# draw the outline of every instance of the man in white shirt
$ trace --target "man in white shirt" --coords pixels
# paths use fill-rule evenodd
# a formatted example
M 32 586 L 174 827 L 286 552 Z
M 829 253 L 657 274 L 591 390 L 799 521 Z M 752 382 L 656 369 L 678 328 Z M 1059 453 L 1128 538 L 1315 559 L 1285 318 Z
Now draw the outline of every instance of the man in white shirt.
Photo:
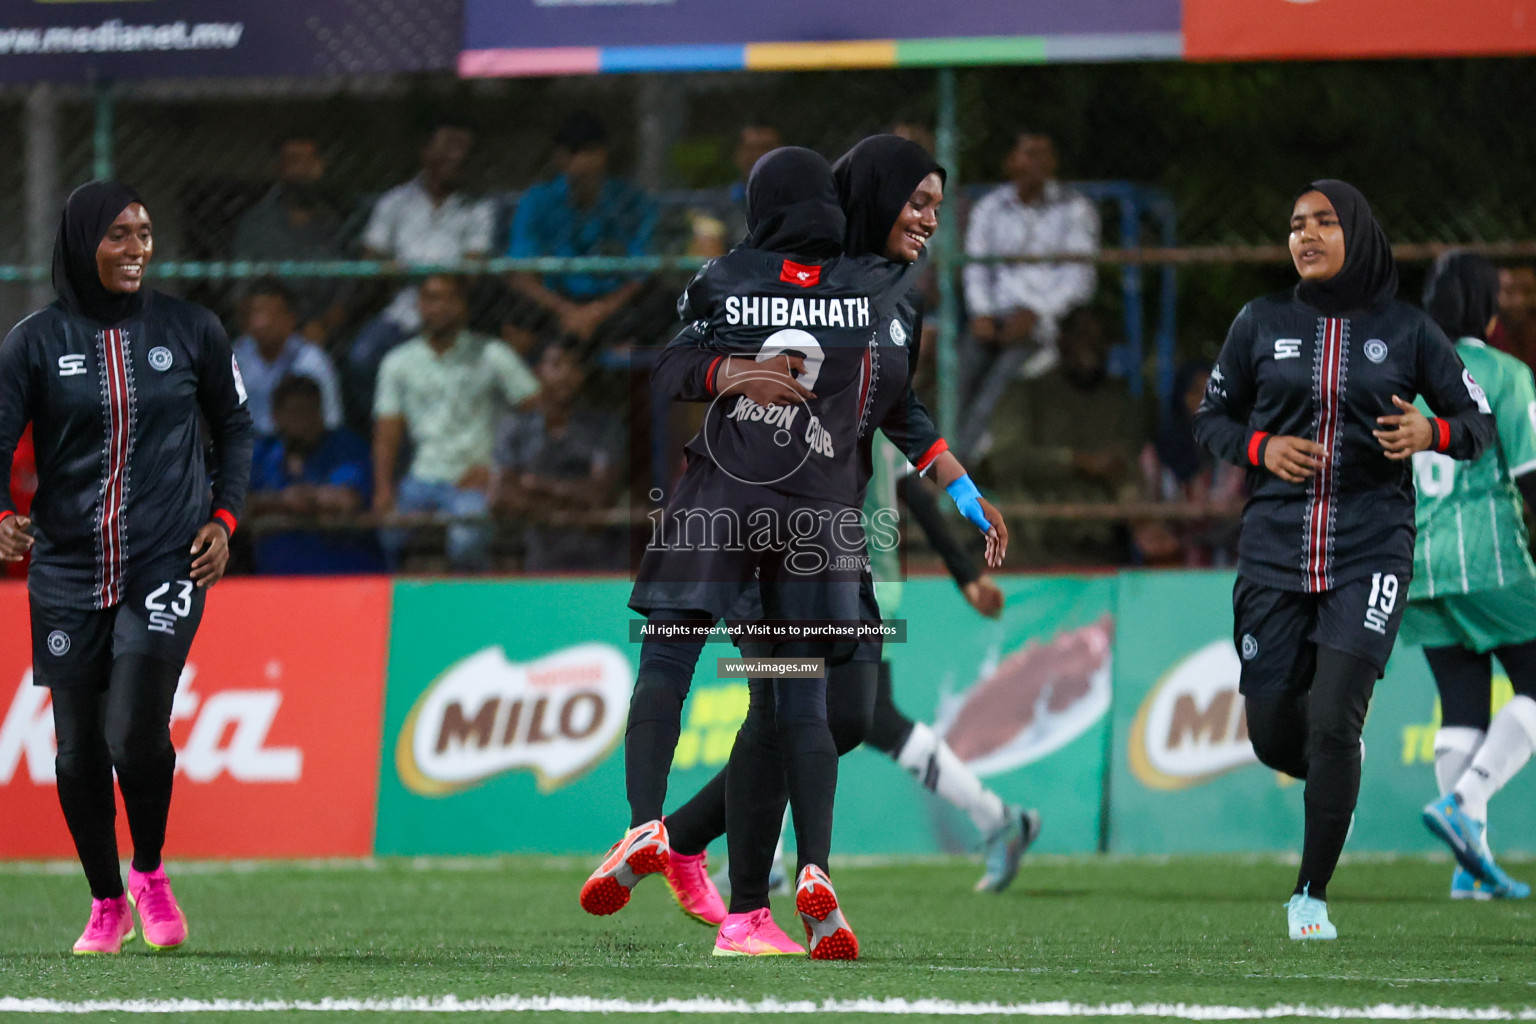
M 308 377 L 316 382 L 320 390 L 325 429 L 334 429 L 342 425 L 341 395 L 335 371 L 325 352 L 300 334 L 294 294 L 276 278 L 264 278 L 256 282 L 248 294 L 244 333 L 233 343 L 233 351 L 248 394 L 248 405 L 256 434 L 270 435 L 276 432 L 272 409 L 272 397 L 277 386 L 284 377 L 291 375 Z
M 382 362 L 374 411 L 374 511 L 379 514 L 435 512 L 457 517 L 483 516 L 487 513 L 496 425 L 504 414 L 538 393 L 538 382 L 510 346 L 467 330 L 468 310 L 465 280 L 449 275 L 432 275 L 421 284 L 419 294 L 422 334 L 395 348 Z M 492 532 L 488 523 L 460 522 L 448 528 L 447 551 L 450 567 L 461 572 L 489 569 Z M 392 568 L 397 568 L 409 531 L 394 528 L 381 531 L 380 539 Z M 409 470 L 396 486 L 395 469 L 407 431 L 414 448 Z
M 972 263 L 964 271 L 965 297 L 970 316 L 969 331 L 973 346 L 968 420 L 961 436 L 972 434 L 976 423 L 982 431 L 1003 389 L 1013 377 L 1032 379 L 1045 374 L 1059 362 L 1057 339 L 1062 318 L 1091 300 L 1097 283 L 1094 265 L 1086 262 Z M 1055 180 L 1058 160 L 1052 139 L 1042 133 L 1021 131 L 1004 164 L 1010 182 L 982 196 L 970 213 L 965 252 L 971 257 L 1094 255 L 1099 249 L 1100 219 L 1092 201 Z
M 475 139 L 469 128 L 448 123 L 435 128 L 421 152 L 421 171 L 414 178 L 384 193 L 375 204 L 361 239 L 364 257 L 408 266 L 482 259 L 491 251 L 495 216 L 494 202 L 487 199 L 473 199 L 462 191 L 465 167 Z M 409 285 L 398 292 L 382 313 L 363 327 L 352 344 L 348 358 L 349 398 L 363 411 L 369 407 L 380 362 L 389 351 L 421 329 L 416 285 Z

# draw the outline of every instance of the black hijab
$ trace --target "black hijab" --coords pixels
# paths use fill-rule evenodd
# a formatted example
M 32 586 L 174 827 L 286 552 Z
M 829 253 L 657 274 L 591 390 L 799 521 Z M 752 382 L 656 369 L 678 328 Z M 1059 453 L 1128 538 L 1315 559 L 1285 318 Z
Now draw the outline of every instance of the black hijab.
M 1486 341 L 1487 327 L 1496 312 L 1499 287 L 1498 271 L 1492 262 L 1479 255 L 1465 252 L 1448 252 L 1437 259 L 1425 289 L 1423 300 L 1425 311 L 1453 341 L 1460 338 L 1471 337 Z
M 115 324 L 131 318 L 143 308 L 144 290 L 131 293 L 112 293 L 101 282 L 96 262 L 97 249 L 114 220 L 130 205 L 143 202 L 133 188 L 115 181 L 92 181 L 78 187 L 69 196 L 63 212 L 53 254 L 52 283 L 65 310 L 105 325 Z
M 823 157 L 811 150 L 799 147 L 781 147 L 771 151 L 758 160 L 748 177 L 747 188 L 749 233 L 745 244 L 751 248 L 818 259 L 832 258 L 842 252 L 845 217 L 839 205 L 831 167 Z
M 833 167 L 840 202 L 848 218 L 844 242 L 846 251 L 851 256 L 869 254 L 882 255 L 892 227 L 917 186 L 931 173 L 938 173 L 943 180 L 947 172 L 916 142 L 887 134 L 866 137 L 835 162 Z
M 1311 183 L 1297 195 L 1312 191 L 1321 192 L 1333 205 L 1343 230 L 1345 249 L 1345 263 L 1336 275 L 1323 282 L 1299 281 L 1295 293 L 1299 299 L 1331 315 L 1370 308 L 1395 298 L 1398 284 L 1397 269 L 1386 234 L 1374 217 L 1368 202 L 1359 190 L 1345 182 L 1335 179 L 1321 179 Z

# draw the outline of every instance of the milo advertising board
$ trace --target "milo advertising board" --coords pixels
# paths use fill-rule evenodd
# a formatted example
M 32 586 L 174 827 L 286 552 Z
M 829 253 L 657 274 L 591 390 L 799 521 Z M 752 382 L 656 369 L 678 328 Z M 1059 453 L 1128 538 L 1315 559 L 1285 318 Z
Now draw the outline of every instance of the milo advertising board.
M 395 590 L 382 746 L 377 853 L 384 855 L 526 852 L 594 854 L 605 850 L 628 822 L 622 758 L 623 732 L 640 649 L 629 640 L 628 582 L 621 580 L 398 583 Z M 1009 602 L 1000 622 L 977 615 L 947 578 L 906 583 L 900 615 L 908 620 L 908 643 L 889 645 L 898 706 L 915 719 L 929 723 L 1004 799 L 1039 807 L 1046 821 L 1041 850 L 1092 850 L 1099 844 L 1111 681 L 1113 579 L 1022 577 L 1003 581 Z M 862 749 L 842 760 L 835 846 L 840 853 L 915 853 L 976 848 L 975 828 L 883 755 Z M 724 766 L 747 703 L 744 680 L 716 678 L 716 658 L 734 653 L 727 645 L 707 645 L 686 707 L 669 787 L 668 807 L 676 806 Z
M 1303 784 L 1259 765 L 1249 742 L 1238 684 L 1241 661 L 1231 636 L 1231 573 L 1130 573 L 1119 577 L 1113 753 L 1111 767 L 1110 849 L 1133 853 L 1300 850 Z M 1400 644 L 1375 692 L 1364 732 L 1366 754 L 1355 826 L 1346 851 L 1427 851 L 1444 849 L 1420 823 L 1419 809 L 1436 795 L 1433 771 L 1433 739 L 1440 722 L 1435 689 L 1420 649 Z M 1495 845 L 1511 852 L 1536 848 L 1535 779 L 1519 775 L 1491 806 Z M 1508 679 L 1495 676 L 1494 708 L 1510 697 Z

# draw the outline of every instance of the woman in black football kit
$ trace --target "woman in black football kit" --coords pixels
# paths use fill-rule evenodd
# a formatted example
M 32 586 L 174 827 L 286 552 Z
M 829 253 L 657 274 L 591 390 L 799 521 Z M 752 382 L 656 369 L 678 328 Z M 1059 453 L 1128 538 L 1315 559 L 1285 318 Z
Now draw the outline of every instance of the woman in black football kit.
M 220 579 L 249 478 L 250 419 L 230 346 L 218 321 L 209 310 L 141 287 L 153 246 L 150 217 L 134 190 L 114 182 L 92 182 L 74 190 L 65 207 L 54 251 L 52 278 L 58 299 L 19 323 L 0 345 L 0 559 L 16 560 L 33 551 L 28 580 L 35 683 L 52 689 L 59 799 L 93 896 L 92 914 L 76 953 L 115 953 L 134 935 L 130 896 L 140 915 L 145 941 L 158 949 L 179 946 L 187 928 L 160 863 L 176 762 L 168 725 L 177 682 L 202 613 L 206 589 Z M 19 435 L 30 420 L 34 427 L 39 483 L 30 518 L 16 515 L 9 495 L 10 465 Z M 126 895 L 120 874 L 115 829 L 114 770 L 125 804 L 134 851 Z M 211 437 L 214 473 L 210 483 L 201 417 Z
M 766 700 L 760 697 L 761 712 L 744 724 L 729 765 L 665 820 L 673 852 L 667 878 L 684 910 L 714 924 L 722 912 L 702 855 L 707 845 L 730 828 L 731 915 L 746 914 L 768 906 L 768 875 L 786 799 Z M 945 172 L 920 145 L 894 136 L 878 134 L 860 142 L 834 164 L 840 202 L 848 219 L 843 245 L 848 256 L 878 255 L 899 263 L 915 263 L 936 226 Z M 897 760 L 916 731 L 922 733 L 922 759 L 930 764 L 929 775 L 938 776 L 949 750 L 943 741 L 905 717 L 892 701 L 889 669 L 878 640 L 862 642 L 850 661 L 831 667 L 828 682 L 828 720 L 839 757 L 867 742 Z M 913 467 L 943 477 L 964 472 L 954 460 L 909 384 L 902 404 L 883 427 L 909 450 L 921 447 L 925 455 Z M 913 513 L 963 589 L 980 577 L 942 519 L 927 485 L 907 475 L 899 484 Z M 1006 887 L 1022 853 L 1038 830 L 1038 821 L 1015 809 L 1000 809 L 1009 833 L 994 845 L 1000 852 L 997 875 L 989 875 L 988 889 Z M 887 355 L 905 346 L 909 368 L 916 369 L 922 332 L 921 297 L 915 287 L 904 296 L 897 310 L 898 329 L 882 324 Z M 861 587 L 861 617 L 874 623 L 882 618 L 871 579 Z M 861 480 L 870 481 L 874 431 L 860 437 Z M 753 680 L 755 692 L 766 692 L 768 680 Z
M 786 148 L 762 158 L 748 183 L 753 232 L 748 242 L 701 272 L 685 297 L 686 317 L 701 318 L 666 349 L 652 374 L 656 391 L 697 402 L 725 399 L 690 446 L 690 467 L 668 505 L 665 529 L 674 531 L 647 551 L 630 604 L 652 622 L 711 622 L 729 615 L 754 584 L 748 559 L 719 550 L 697 551 L 676 526 L 686 509 L 749 510 L 777 491 L 791 513 L 826 507 L 857 522 L 862 488 L 857 438 L 877 424 L 898 432 L 907 425 L 902 403 L 908 375 L 904 350 L 883 360 L 873 338 L 890 323 L 909 270 L 878 258 L 862 261 L 840 259 L 844 223 L 830 169 L 818 155 Z M 638 876 L 667 867 L 666 832 L 659 819 L 681 706 L 698 656 L 698 646 L 646 641 L 626 735 L 626 767 L 633 818 L 631 831 L 587 882 L 581 903 L 592 913 L 610 913 L 624 905 Z M 803 867 L 822 873 L 830 840 L 831 806 L 836 774 L 836 749 L 827 724 L 825 679 L 783 681 L 755 693 L 749 719 L 773 733 L 786 769 Z M 771 578 L 766 567 L 758 580 L 769 619 L 859 619 L 859 572 L 821 578 Z M 811 337 L 806 331 L 758 332 L 738 326 L 730 311 L 756 309 L 759 295 L 771 292 L 780 311 L 807 306 L 816 325 L 816 302 L 853 302 L 873 314 L 843 327 L 842 315 Z M 833 444 L 800 456 L 789 431 L 771 429 L 803 412 L 826 427 Z M 785 614 L 781 597 L 786 582 L 838 613 Z M 944 456 L 942 443 L 922 442 L 907 430 L 908 456 L 924 465 Z M 979 496 L 964 493 L 963 471 L 952 473 L 957 500 L 970 503 L 984 523 Z M 854 645 L 839 643 L 836 650 L 814 650 L 834 664 L 851 656 Z M 864 555 L 862 526 L 848 532 L 858 548 L 834 547 L 835 553 Z M 853 954 L 852 944 L 833 942 L 822 953 Z M 775 393 L 765 380 L 776 372 L 783 388 Z M 808 370 L 801 384 L 785 371 Z M 1000 534 L 988 546 L 1001 551 Z M 771 356 L 784 347 L 796 355 Z M 709 319 L 723 307 L 725 320 Z M 863 294 L 869 298 L 819 298 Z
M 1459 459 L 1475 459 L 1495 435 L 1485 400 L 1444 335 L 1422 311 L 1396 300 L 1397 274 L 1389 243 L 1361 193 L 1342 181 L 1314 181 L 1294 202 L 1289 248 L 1301 280 L 1293 290 L 1252 301 L 1239 313 L 1229 332 L 1194 424 L 1195 437 L 1220 458 L 1249 467 L 1253 494 L 1243 513 L 1233 619 L 1249 735 L 1261 763 L 1306 782 L 1303 858 L 1288 913 L 1292 939 L 1332 939 L 1338 934 L 1327 916 L 1326 890 L 1343 846 L 1358 795 L 1361 761 L 1360 737 L 1372 690 L 1390 655 L 1406 600 L 1413 559 L 1415 496 L 1409 459 L 1415 451 L 1435 450 Z M 1427 419 L 1410 404 L 1421 392 L 1438 418 Z

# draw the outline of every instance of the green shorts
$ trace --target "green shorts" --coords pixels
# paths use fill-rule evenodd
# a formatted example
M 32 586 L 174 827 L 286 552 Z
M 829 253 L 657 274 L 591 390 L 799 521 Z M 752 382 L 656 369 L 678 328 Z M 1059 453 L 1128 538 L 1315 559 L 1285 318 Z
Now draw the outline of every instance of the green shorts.
M 1482 653 L 1501 647 L 1524 643 L 1536 639 L 1536 580 L 1527 580 L 1508 587 L 1411 602 L 1405 612 L 1399 636 L 1400 642 L 1428 647 L 1458 646 Z

